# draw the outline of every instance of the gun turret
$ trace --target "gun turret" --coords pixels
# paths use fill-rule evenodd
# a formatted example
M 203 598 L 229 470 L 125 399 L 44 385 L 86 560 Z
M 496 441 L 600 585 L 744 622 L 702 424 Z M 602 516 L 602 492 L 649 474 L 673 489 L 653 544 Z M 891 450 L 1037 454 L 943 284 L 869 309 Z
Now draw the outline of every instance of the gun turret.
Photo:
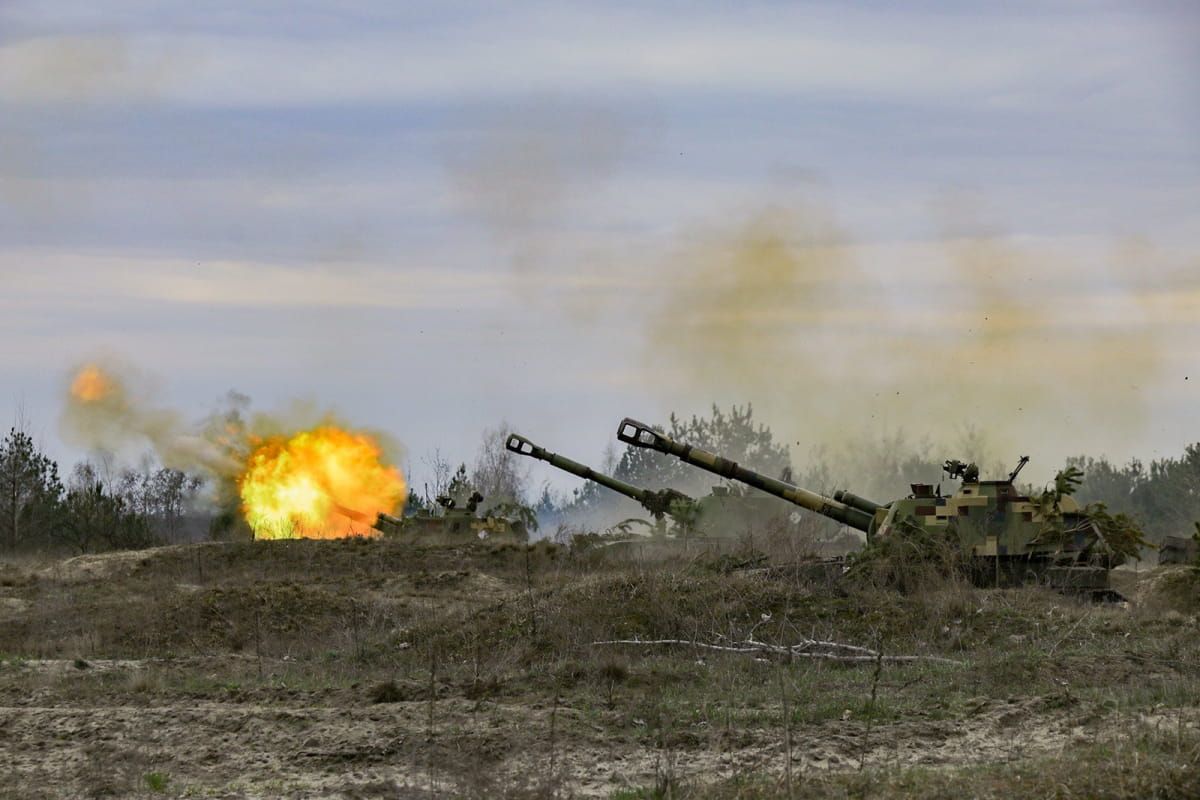
M 879 505 L 847 493 L 842 493 L 848 498 L 853 498 L 854 503 L 840 501 L 761 474 L 729 460 L 695 447 L 678 442 L 640 422 L 626 417 L 618 428 L 618 440 L 634 446 L 651 449 L 676 457 L 683 461 L 728 479 L 736 480 L 862 531 L 870 532 L 874 518 L 873 512 L 868 512 L 866 508 Z
M 546 462 L 569 473 L 594 482 L 637 501 L 658 520 L 665 514 L 674 516 L 684 507 L 689 508 L 695 503 L 692 498 L 673 489 L 653 490 L 639 488 L 620 480 L 594 470 L 578 462 L 539 447 L 523 436 L 511 433 L 506 441 L 506 448 L 510 451 Z
M 961 479 L 963 483 L 977 483 L 979 480 L 980 472 L 978 466 L 974 463 L 966 463 L 956 459 L 946 460 L 943 465 L 943 472 L 952 479 Z

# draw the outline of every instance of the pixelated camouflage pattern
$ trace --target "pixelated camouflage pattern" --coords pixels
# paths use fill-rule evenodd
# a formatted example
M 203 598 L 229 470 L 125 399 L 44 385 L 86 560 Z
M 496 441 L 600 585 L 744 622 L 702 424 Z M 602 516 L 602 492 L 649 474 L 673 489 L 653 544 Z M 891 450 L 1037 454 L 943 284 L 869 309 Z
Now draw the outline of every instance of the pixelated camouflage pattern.
M 1104 573 L 1113 563 L 1095 552 L 1100 532 L 1070 497 L 1062 497 L 1053 510 L 1023 494 L 1014 483 L 1026 457 L 1005 480 L 979 480 L 977 466 L 949 460 L 946 468 L 965 479 L 954 493 L 944 496 L 930 485 L 914 484 L 910 495 L 882 505 L 843 490 L 829 497 L 766 476 L 717 455 L 674 440 L 643 423 L 627 418 L 618 427 L 618 440 L 634 446 L 657 450 L 729 479 L 743 482 L 866 533 L 869 540 L 894 534 L 908 525 L 950 534 L 958 540 L 965 554 L 986 559 L 1038 563 L 1044 567 L 1094 566 Z

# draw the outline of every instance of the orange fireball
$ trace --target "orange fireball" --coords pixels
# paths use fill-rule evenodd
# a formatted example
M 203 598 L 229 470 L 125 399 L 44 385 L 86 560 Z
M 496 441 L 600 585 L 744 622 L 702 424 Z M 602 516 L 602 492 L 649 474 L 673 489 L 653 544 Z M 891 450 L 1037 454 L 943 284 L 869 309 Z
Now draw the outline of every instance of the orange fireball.
M 285 437 L 273 437 L 258 443 L 249 456 L 245 470 L 239 479 L 239 490 L 246 519 L 258 539 L 311 538 L 337 538 L 352 535 L 376 535 L 375 531 L 350 519 L 343 510 L 351 510 L 362 519 L 373 519 L 380 513 L 396 513 L 405 498 L 406 484 L 398 468 L 384 463 L 380 447 L 370 435 L 325 425 Z
M 114 381 L 103 371 L 98 366 L 89 364 L 80 369 L 72 381 L 70 389 L 72 397 L 85 403 L 93 403 L 101 401 L 112 395 L 116 387 Z

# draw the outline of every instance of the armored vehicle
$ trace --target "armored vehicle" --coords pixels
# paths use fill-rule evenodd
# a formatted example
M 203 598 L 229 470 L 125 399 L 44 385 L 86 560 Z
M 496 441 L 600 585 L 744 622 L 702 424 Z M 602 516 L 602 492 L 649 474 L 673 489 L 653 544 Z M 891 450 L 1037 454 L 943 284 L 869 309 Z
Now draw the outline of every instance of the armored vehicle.
M 961 480 L 960 489 L 948 496 L 926 484 L 912 484 L 910 496 L 881 504 L 842 489 L 830 497 L 761 474 L 715 454 L 675 441 L 641 422 L 627 418 L 618 427 L 618 439 L 632 446 L 653 449 L 731 480 L 742 482 L 865 533 L 869 543 L 876 538 L 903 534 L 907 528 L 940 531 L 957 540 L 965 554 L 974 557 L 979 579 L 999 584 L 1031 581 L 1101 596 L 1112 595 L 1108 585 L 1108 570 L 1116 564 L 1099 549 L 1099 529 L 1069 496 L 1061 498 L 1058 508 L 1051 510 L 1022 493 L 1013 484 L 1029 458 L 1022 457 L 1017 467 L 1004 480 L 980 480 L 978 466 L 948 460 L 944 468 L 950 477 Z
M 1195 564 L 1200 557 L 1200 541 L 1196 538 L 1188 538 L 1176 536 L 1165 536 L 1159 546 L 1159 554 L 1158 561 L 1159 565 L 1184 564 Z M 1200 531 L 1200 523 L 1198 523 L 1198 531 Z
M 453 541 L 475 540 L 524 542 L 528 540 L 528 524 L 517 515 L 498 513 L 479 514 L 478 510 L 484 496 L 475 491 L 461 507 L 451 496 L 443 495 L 435 498 L 440 510 L 419 509 L 415 514 L 401 518 L 383 512 L 372 518 L 357 511 L 338 506 L 338 512 L 356 521 L 368 525 L 388 537 L 406 537 L 420 540 Z

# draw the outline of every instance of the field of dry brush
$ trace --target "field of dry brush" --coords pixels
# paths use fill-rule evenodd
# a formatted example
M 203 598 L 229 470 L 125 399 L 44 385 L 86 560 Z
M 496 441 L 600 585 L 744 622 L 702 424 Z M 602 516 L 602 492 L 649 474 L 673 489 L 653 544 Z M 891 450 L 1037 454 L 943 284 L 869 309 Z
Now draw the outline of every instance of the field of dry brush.
M 7 797 L 714 797 L 1200 797 L 1200 585 L 1188 568 L 1148 568 L 1119 575 L 1128 604 L 1098 606 L 1038 589 L 984 590 L 945 581 L 913 595 L 806 580 L 798 574 L 734 569 L 739 559 L 702 552 L 576 552 L 549 544 L 425 546 L 384 539 L 191 545 L 46 562 L 7 563 L 0 572 L 0 795 Z M 849 646 L 841 649 L 785 646 L 817 640 Z

